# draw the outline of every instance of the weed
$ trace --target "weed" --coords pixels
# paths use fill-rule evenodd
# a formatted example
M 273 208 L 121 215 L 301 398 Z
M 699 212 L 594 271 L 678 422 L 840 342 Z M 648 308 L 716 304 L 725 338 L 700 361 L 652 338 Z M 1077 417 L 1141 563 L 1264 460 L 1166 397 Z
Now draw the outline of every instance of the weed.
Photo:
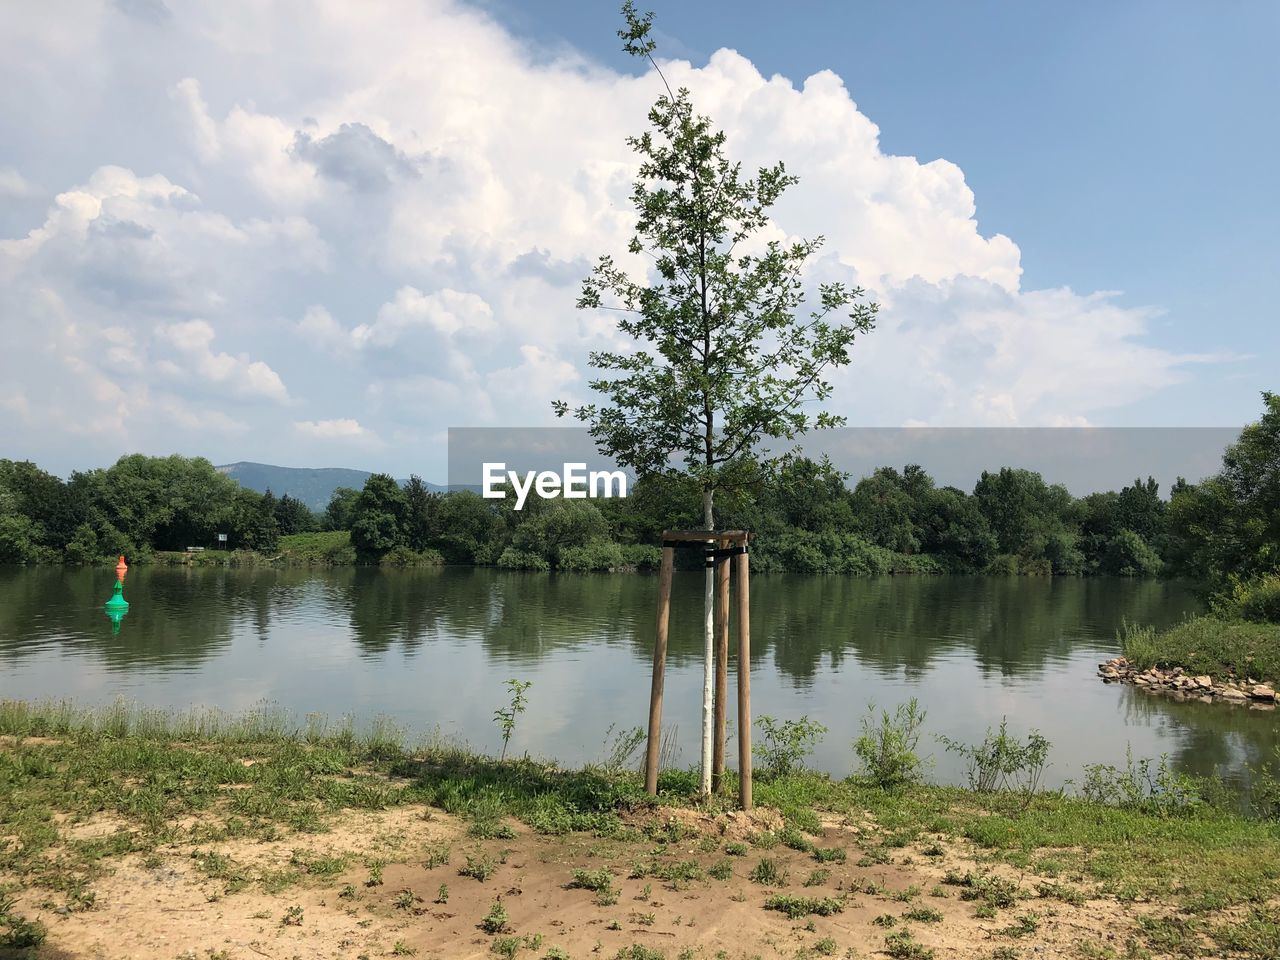
M 761 737 L 753 747 L 753 752 L 760 760 L 759 770 L 762 776 L 768 778 L 783 777 L 802 767 L 805 759 L 829 729 L 825 726 L 804 716 L 797 720 L 779 720 L 763 714 L 754 721 L 761 731 Z
M 943 918 L 941 912 L 931 907 L 923 905 L 919 905 L 903 913 L 902 917 L 904 920 L 928 923 L 934 923 L 941 922 Z
M 765 902 L 765 909 L 779 911 L 794 920 L 804 916 L 812 915 L 829 916 L 842 911 L 844 907 L 843 900 L 831 897 L 819 898 L 780 894 L 769 897 Z
M 821 863 L 835 863 L 842 864 L 847 861 L 847 851 L 843 848 L 814 848 L 812 852 L 815 860 Z
M 901 930 L 885 936 L 886 954 L 895 960 L 932 960 L 935 951 L 925 947 L 916 941 L 909 930 Z
M 763 857 L 749 875 L 750 880 L 758 884 L 769 886 L 778 886 L 785 883 L 787 874 L 785 870 L 779 866 L 778 862 L 772 858 Z
M 502 932 L 506 929 L 510 919 L 509 915 L 499 897 L 493 903 L 488 912 L 481 920 L 479 925 L 481 929 L 490 934 L 497 934 Z
M 495 710 L 494 719 L 502 733 L 503 745 L 499 761 L 504 762 L 510 739 L 514 730 L 518 716 L 525 711 L 527 703 L 525 693 L 532 685 L 532 681 L 521 681 L 517 679 L 509 679 L 505 682 L 511 695 L 511 699 L 506 707 Z
M 727 859 L 722 859 L 712 866 L 708 871 L 709 875 L 714 879 L 721 881 L 726 881 L 730 879 L 732 875 L 732 862 Z
M 830 879 L 831 873 L 829 869 L 824 868 L 820 868 L 812 871 L 803 882 L 803 886 L 808 887 L 820 886 L 825 883 Z
M 482 883 L 487 881 L 496 870 L 498 865 L 494 859 L 485 854 L 472 855 L 468 854 L 466 858 L 466 863 L 459 870 L 459 875 L 473 878 Z
M 862 733 L 854 743 L 854 750 L 863 767 L 863 776 L 868 783 L 882 789 L 895 789 L 919 782 L 923 776 L 923 764 L 916 752 L 925 716 L 916 698 L 911 698 L 907 703 L 898 705 L 892 715 L 885 709 L 877 722 L 874 705 L 869 706 L 868 715 L 862 719 Z
M 730 856 L 745 856 L 748 852 L 748 848 L 747 844 L 739 841 L 730 841 L 725 844 L 724 849 L 725 853 Z
M 298 905 L 293 905 L 287 908 L 280 922 L 282 926 L 302 926 L 304 914 L 302 907 Z
M 443 905 L 449 903 L 449 886 L 445 883 L 440 883 L 437 894 L 434 900 L 434 903 Z

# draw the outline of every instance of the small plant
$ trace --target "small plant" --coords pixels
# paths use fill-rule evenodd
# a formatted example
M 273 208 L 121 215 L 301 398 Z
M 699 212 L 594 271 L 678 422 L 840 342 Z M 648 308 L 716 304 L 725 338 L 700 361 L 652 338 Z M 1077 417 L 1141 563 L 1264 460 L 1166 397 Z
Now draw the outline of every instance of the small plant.
M 753 747 L 753 752 L 760 760 L 760 774 L 765 777 L 781 777 L 803 767 L 805 758 L 812 752 L 813 748 L 828 731 L 827 727 L 804 716 L 797 720 L 778 721 L 770 716 L 762 715 L 755 721 L 761 732 L 761 738 Z
M 485 854 L 475 855 L 467 855 L 465 865 L 459 869 L 459 875 L 473 877 L 480 882 L 486 882 L 496 870 L 498 865 L 493 859 Z
M 829 916 L 842 911 L 844 907 L 843 900 L 831 897 L 819 898 L 779 894 L 768 898 L 765 902 L 765 909 L 782 912 L 792 920 L 811 915 Z
M 602 891 L 612 889 L 614 877 L 609 870 L 602 868 L 597 870 L 588 870 L 578 869 L 574 871 L 572 879 L 567 886 L 571 889 L 586 889 L 597 893 Z
M 812 852 L 814 859 L 821 863 L 837 863 L 842 864 L 847 861 L 847 853 L 845 849 L 841 848 L 814 848 Z
M 708 871 L 709 875 L 713 878 L 720 881 L 726 881 L 730 879 L 732 875 L 732 862 L 727 859 L 722 859 L 712 866 Z
M 383 869 L 384 865 L 380 862 L 375 862 L 369 865 L 369 875 L 365 882 L 365 887 L 371 887 L 383 885 Z
M 503 745 L 499 761 L 504 761 L 508 749 L 509 741 L 515 728 L 518 715 L 524 712 L 526 708 L 526 700 L 525 693 L 532 685 L 532 681 L 521 681 L 517 679 L 510 679 L 505 682 L 511 694 L 510 703 L 504 708 L 498 708 L 494 713 L 494 720 L 498 725 L 502 733 Z
M 561 948 L 553 946 L 549 948 L 545 956 L 545 960 L 571 960 L 570 956 L 566 951 Z
M 759 831 L 747 834 L 747 841 L 754 847 L 758 849 L 771 849 L 779 843 L 777 834 L 770 831 Z
M 418 899 L 411 889 L 406 888 L 398 892 L 393 901 L 393 906 L 397 909 L 411 909 Z
M 440 883 L 434 902 L 437 904 L 447 904 L 449 900 L 449 886 L 445 883 Z
M 739 841 L 730 841 L 725 844 L 724 849 L 726 854 L 730 856 L 745 856 L 748 852 L 748 848 L 747 844 Z
M 1015 922 L 999 931 L 1003 935 L 1016 938 L 1032 934 L 1038 931 L 1041 925 L 1039 916 L 1035 912 L 1016 916 Z
M 868 706 L 868 715 L 862 719 L 862 733 L 855 742 L 854 749 L 863 767 L 863 775 L 867 782 L 883 789 L 894 789 L 918 782 L 923 778 L 923 763 L 916 752 L 926 714 L 920 707 L 915 697 L 897 706 L 893 714 L 883 709 L 877 722 L 874 704 Z
M 823 956 L 833 956 L 838 948 L 835 940 L 829 937 L 817 941 L 813 947 L 814 951 Z
M 481 929 L 490 934 L 502 933 L 507 928 L 510 918 L 499 896 L 492 904 L 489 911 L 480 922 Z
M 783 845 L 791 849 L 810 854 L 814 848 L 813 843 L 799 830 L 791 826 L 787 826 L 779 833 L 779 838 Z
M 994 733 L 989 728 L 983 741 L 976 745 L 968 745 L 945 736 L 937 737 L 947 751 L 959 754 L 966 762 L 966 774 L 969 787 L 977 792 L 1010 791 L 1020 793 L 1027 803 L 1037 790 L 1046 765 L 1050 743 L 1038 731 L 1032 730 L 1025 743 L 1007 733 L 1007 718 L 1002 717 L 999 727 Z
M 350 883 L 346 883 L 339 891 L 338 895 L 340 899 L 352 900 L 356 898 L 357 892 L 355 886 Z
M 292 905 L 286 909 L 281 921 L 281 926 L 301 926 L 303 922 L 304 912 L 302 907 L 298 905 Z
M 891 914 L 885 913 L 877 916 L 873 918 L 872 923 L 883 928 L 891 928 L 897 925 L 897 917 Z
M 803 886 L 808 887 L 819 886 L 827 882 L 830 878 L 830 870 L 824 868 L 820 868 L 812 871 L 803 882 Z
M 402 941 L 398 940 L 393 944 L 391 952 L 396 956 L 412 956 L 417 954 L 417 949 L 409 946 Z
M 505 937 L 499 937 L 492 942 L 491 947 L 492 952 L 500 956 L 508 958 L 514 958 L 523 945 L 522 937 L 516 936 L 507 936 Z
M 935 951 L 925 947 L 916 941 L 909 930 L 901 930 L 886 936 L 885 941 L 887 955 L 895 960 L 932 960 Z
M 763 857 L 749 875 L 750 881 L 767 886 L 779 886 L 786 882 L 786 871 L 781 868 L 775 859 L 768 857 Z
M 937 923 L 943 921 L 943 916 L 940 911 L 925 905 L 920 905 L 912 908 L 904 913 L 902 916 L 904 920 L 926 923 Z
M 424 860 L 424 866 L 428 869 L 432 869 L 447 865 L 449 862 L 451 854 L 451 850 L 450 846 L 443 844 L 428 846 Z

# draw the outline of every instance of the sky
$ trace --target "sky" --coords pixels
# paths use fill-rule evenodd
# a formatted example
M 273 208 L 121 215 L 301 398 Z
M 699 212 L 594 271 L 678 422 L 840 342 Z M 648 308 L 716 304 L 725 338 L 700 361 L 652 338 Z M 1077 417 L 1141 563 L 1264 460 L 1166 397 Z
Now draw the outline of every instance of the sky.
M 589 401 L 587 354 L 624 345 L 608 315 L 575 310 L 578 287 L 599 254 L 624 255 L 634 218 L 627 200 L 637 164 L 624 139 L 641 130 L 662 82 L 619 49 L 615 5 L 577 0 L 367 1 L 68 0 L 6 7 L 0 49 L 0 457 L 31 459 L 62 475 L 136 451 L 307 466 L 348 466 L 442 479 L 447 428 L 552 425 L 551 400 Z M 1273 3 L 804 3 L 788 8 L 753 2 L 654 3 L 660 63 L 727 135 L 727 149 L 749 169 L 781 159 L 801 179 L 776 208 L 770 236 L 827 238 L 812 277 L 845 277 L 882 305 L 877 330 L 856 344 L 852 364 L 834 375 L 830 407 L 856 426 L 1236 426 L 1258 416 L 1260 391 L 1280 387 L 1276 155 L 1280 150 L 1280 7 Z

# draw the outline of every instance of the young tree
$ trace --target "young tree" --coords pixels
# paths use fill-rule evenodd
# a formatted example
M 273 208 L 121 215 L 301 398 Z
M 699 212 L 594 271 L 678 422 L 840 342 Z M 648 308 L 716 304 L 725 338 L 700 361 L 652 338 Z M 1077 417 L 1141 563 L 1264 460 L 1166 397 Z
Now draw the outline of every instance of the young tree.
M 632 196 L 638 220 L 628 253 L 650 256 L 654 267 L 638 280 L 606 254 L 584 283 L 578 307 L 619 311 L 618 328 L 636 342 L 627 352 L 593 351 L 589 363 L 602 374 L 589 385 L 607 401 L 571 408 L 561 400 L 554 409 L 588 424 L 600 451 L 643 476 L 684 469 L 700 484 L 704 527 L 715 527 L 715 494 L 734 482 L 734 467 L 751 458 L 769 458 L 759 445 L 765 439 L 791 439 L 809 429 L 834 426 L 843 421 L 828 412 L 807 413 L 804 404 L 829 398 L 828 369 L 846 364 L 855 335 L 872 329 L 877 306 L 862 299 L 863 290 L 837 282 L 819 284 L 817 309 L 798 317 L 806 299 L 806 265 L 821 247 L 823 238 L 786 242 L 762 237 L 772 205 L 796 180 L 780 162 L 749 177 L 725 154 L 726 135 L 694 111 L 688 89 L 672 92 L 653 57 L 652 14 L 639 15 L 630 0 L 622 6 L 626 27 L 618 32 L 626 53 L 649 60 L 667 88 L 648 113 L 651 129 L 627 141 L 641 159 Z M 710 791 L 714 641 L 712 635 L 713 571 L 706 573 L 702 792 Z

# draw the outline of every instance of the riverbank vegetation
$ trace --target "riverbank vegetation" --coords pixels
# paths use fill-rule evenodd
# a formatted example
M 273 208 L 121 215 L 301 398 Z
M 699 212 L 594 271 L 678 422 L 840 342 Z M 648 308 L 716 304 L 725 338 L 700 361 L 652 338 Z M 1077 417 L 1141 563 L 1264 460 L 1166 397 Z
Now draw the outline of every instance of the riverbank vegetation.
M 1038 947 L 1078 957 L 1215 956 L 1273 957 L 1280 948 L 1280 830 L 1267 816 L 1241 817 L 1205 783 L 1178 776 L 1158 762 L 1090 768 L 1078 789 L 1049 793 L 1028 789 L 1019 772 L 1044 761 L 1045 744 L 1001 730 L 967 751 L 975 766 L 971 789 L 932 786 L 878 762 L 870 749 L 855 774 L 841 781 L 803 768 L 815 728 L 796 720 L 805 737 L 789 737 L 779 721 L 764 746 L 782 761 L 759 771 L 756 812 L 736 815 L 720 798 L 696 804 L 697 771 L 663 770 L 658 799 L 648 798 L 629 762 L 628 734 L 603 745 L 601 762 L 577 771 L 523 756 L 502 762 L 433 738 L 414 743 L 392 725 L 291 721 L 279 713 L 169 715 L 119 705 L 99 711 L 9 701 L 0 706 L 0 943 L 17 948 L 130 938 L 131 955 L 172 957 L 187 949 L 236 957 L 305 941 L 380 955 L 470 944 L 475 955 L 693 957 L 723 941 L 731 957 L 859 955 L 870 943 L 893 955 L 1019 956 Z M 907 743 L 894 725 L 920 712 L 909 708 L 873 718 L 864 734 L 877 742 Z M 507 919 L 484 928 L 497 903 Z M 155 890 L 139 899 L 129 892 L 138 883 Z M 909 941 L 921 952 L 894 953 Z
M 1238 441 L 1226 449 L 1219 473 L 1174 497 L 1167 510 L 1175 535 L 1171 542 L 1171 561 L 1177 568 L 1203 585 L 1211 600 L 1211 612 L 1160 632 L 1144 627 L 1125 626 L 1121 638 L 1125 658 L 1140 670 L 1152 667 L 1181 668 L 1190 674 L 1220 679 L 1280 681 L 1280 395 L 1264 394 L 1266 408 L 1260 421 L 1244 428 Z

